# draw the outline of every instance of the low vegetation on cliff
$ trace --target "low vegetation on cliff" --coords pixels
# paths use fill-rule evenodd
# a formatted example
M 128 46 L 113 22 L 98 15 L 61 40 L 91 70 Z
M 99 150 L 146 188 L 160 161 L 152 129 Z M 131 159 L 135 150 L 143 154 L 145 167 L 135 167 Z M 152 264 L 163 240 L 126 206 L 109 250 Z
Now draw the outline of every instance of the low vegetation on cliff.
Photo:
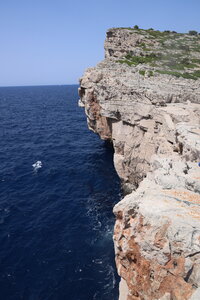
M 133 40 L 133 48 L 129 47 L 130 51 L 126 53 L 117 60 L 118 63 L 125 64 L 131 67 L 133 66 L 144 65 L 146 70 L 151 70 L 153 75 L 156 74 L 163 74 L 190 79 L 197 80 L 200 76 L 200 34 L 193 30 L 186 34 L 167 30 L 162 32 L 157 30 L 149 29 L 146 30 L 137 28 L 139 27 L 134 25 L 134 28 L 126 28 L 127 34 L 129 36 L 130 47 Z M 138 72 L 144 76 L 147 72 Z

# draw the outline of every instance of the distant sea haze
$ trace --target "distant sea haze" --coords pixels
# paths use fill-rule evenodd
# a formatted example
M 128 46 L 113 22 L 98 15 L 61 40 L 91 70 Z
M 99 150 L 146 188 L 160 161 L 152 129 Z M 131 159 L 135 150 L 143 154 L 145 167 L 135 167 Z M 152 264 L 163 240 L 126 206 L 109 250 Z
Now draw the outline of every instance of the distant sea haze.
M 118 279 L 115 269 L 112 235 L 114 223 L 112 208 L 120 198 L 120 183 L 113 166 L 112 159 L 112 149 L 94 134 L 88 130 L 85 115 L 82 109 L 78 107 L 77 85 L 65 86 L 15 87 L 0 88 L 0 122 L 1 127 L 0 158 L 0 286 L 1 295 L 0 299 L 7 300 L 118 300 Z

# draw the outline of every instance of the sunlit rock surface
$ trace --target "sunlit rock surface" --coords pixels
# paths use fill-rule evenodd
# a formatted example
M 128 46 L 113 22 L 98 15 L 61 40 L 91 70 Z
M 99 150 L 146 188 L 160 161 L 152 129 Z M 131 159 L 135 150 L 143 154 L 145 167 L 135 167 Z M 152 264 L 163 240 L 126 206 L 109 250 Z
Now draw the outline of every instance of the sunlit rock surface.
M 200 37 L 173 33 L 163 33 L 140 30 L 124 29 L 112 29 L 107 32 L 107 38 L 105 44 L 105 59 L 94 68 L 89 68 L 81 79 L 79 91 L 80 99 L 80 105 L 85 107 L 89 128 L 100 135 L 102 139 L 112 141 L 114 148 L 114 162 L 117 173 L 121 179 L 125 192 L 129 194 L 115 206 L 114 211 L 116 218 L 114 237 L 117 270 L 122 279 L 120 300 L 132 299 L 149 300 L 153 299 L 168 300 L 200 299 L 200 168 L 198 164 L 200 160 L 200 81 L 198 76 L 200 68 Z

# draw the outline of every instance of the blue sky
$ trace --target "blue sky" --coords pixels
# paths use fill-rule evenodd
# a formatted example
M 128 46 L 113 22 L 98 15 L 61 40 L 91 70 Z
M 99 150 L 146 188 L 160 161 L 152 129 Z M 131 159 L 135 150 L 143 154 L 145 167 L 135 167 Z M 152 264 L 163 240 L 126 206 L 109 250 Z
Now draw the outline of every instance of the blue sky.
M 136 24 L 143 28 L 152 28 L 162 30 L 175 30 L 179 32 L 187 32 L 192 29 L 200 32 L 200 20 L 199 16 L 200 8 L 200 0 L 136 0 L 101 0 L 97 1 L 93 0 L 75 0 L 71 1 L 65 0 L 1 0 L 0 5 L 0 86 L 24 85 L 67 84 L 78 83 L 78 79 L 87 67 L 93 66 L 104 58 L 104 51 L 103 46 L 106 30 L 112 27 L 131 27 Z

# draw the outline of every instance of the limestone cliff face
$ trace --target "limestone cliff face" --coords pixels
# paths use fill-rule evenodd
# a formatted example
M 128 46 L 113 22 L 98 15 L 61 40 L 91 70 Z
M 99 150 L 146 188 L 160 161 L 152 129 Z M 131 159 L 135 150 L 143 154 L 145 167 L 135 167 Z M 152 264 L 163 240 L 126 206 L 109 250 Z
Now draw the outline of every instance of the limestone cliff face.
M 84 106 L 89 128 L 100 135 L 102 139 L 111 140 L 114 146 L 114 164 L 125 188 L 130 193 L 113 208 L 116 218 L 114 237 L 117 270 L 127 288 L 127 292 L 123 299 L 151 300 L 155 299 L 170 300 L 199 299 L 200 273 L 200 170 L 198 164 L 200 157 L 200 82 L 199 75 L 200 59 L 198 49 L 200 45 L 200 37 L 170 33 L 164 33 L 140 30 L 124 29 L 112 29 L 107 32 L 107 38 L 105 44 L 105 59 L 94 68 L 88 69 L 80 81 L 80 104 Z M 178 71 L 173 68 L 183 69 Z

